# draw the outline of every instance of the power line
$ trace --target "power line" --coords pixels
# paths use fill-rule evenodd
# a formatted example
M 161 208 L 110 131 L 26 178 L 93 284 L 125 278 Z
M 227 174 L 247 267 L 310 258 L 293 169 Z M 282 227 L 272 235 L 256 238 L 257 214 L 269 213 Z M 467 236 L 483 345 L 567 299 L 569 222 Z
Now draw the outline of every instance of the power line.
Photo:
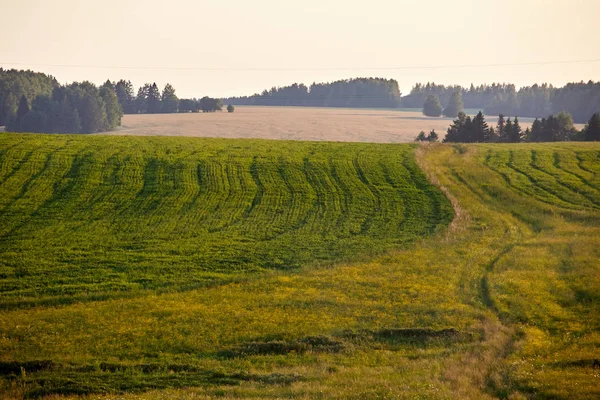
M 551 61 L 533 62 L 507 63 L 485 64 L 440 65 L 412 65 L 385 67 L 351 67 L 329 68 L 236 68 L 211 67 L 159 67 L 137 66 L 120 66 L 98 65 L 68 64 L 49 64 L 33 63 L 11 62 L 0 62 L 0 65 L 21 66 L 49 67 L 72 68 L 105 69 L 149 70 L 179 70 L 212 71 L 235 72 L 285 71 L 378 71 L 393 70 L 416 69 L 441 69 L 464 68 L 516 67 L 521 66 L 547 65 L 594 63 L 600 62 L 600 59 L 590 59 L 586 60 Z

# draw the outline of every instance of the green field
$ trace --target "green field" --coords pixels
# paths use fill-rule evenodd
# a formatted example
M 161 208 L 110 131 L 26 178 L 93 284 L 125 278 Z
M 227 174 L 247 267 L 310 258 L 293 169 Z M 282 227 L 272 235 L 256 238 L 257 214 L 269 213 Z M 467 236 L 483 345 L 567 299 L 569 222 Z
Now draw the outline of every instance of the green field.
M 311 398 L 328 399 L 463 398 L 599 398 L 600 387 L 600 144 L 474 145 L 432 146 L 199 139 L 15 135 L 1 134 L 0 143 L 0 392 L 11 398 L 81 395 L 101 399 Z

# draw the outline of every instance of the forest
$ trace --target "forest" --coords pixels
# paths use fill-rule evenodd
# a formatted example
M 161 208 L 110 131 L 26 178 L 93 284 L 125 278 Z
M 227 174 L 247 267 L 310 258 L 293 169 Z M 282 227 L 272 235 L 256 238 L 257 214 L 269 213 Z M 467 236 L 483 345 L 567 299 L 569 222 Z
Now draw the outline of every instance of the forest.
M 572 115 L 575 123 L 584 123 L 595 113 L 600 111 L 600 82 L 588 82 L 570 83 L 559 89 L 549 84 L 536 84 L 518 89 L 514 84 L 496 83 L 489 85 L 471 85 L 468 89 L 458 85 L 445 86 L 432 83 L 417 83 L 408 95 L 402 97 L 397 81 L 380 78 L 358 78 L 327 83 L 313 83 L 309 87 L 295 83 L 289 86 L 272 88 L 251 96 L 227 98 L 223 101 L 238 105 L 345 107 L 400 108 L 422 108 L 429 95 L 437 96 L 442 107 L 446 107 L 457 92 L 463 98 L 465 108 L 482 110 L 486 115 L 506 115 L 536 118 L 565 111 Z
M 455 93 L 459 93 L 462 97 L 465 108 L 484 110 L 485 115 L 497 115 L 501 114 L 515 116 L 534 118 L 540 118 L 550 114 L 554 114 L 565 111 L 572 115 L 575 123 L 585 123 L 595 113 L 600 111 L 600 82 L 588 82 L 570 83 L 560 88 L 555 87 L 549 84 L 534 85 L 521 88 L 517 90 L 514 84 L 496 83 L 489 85 L 472 86 L 465 88 L 457 85 L 451 86 L 438 85 L 434 83 L 421 84 L 419 83 L 414 86 L 409 95 L 402 97 L 402 106 L 408 108 L 421 108 L 429 95 L 437 96 L 440 102 L 444 106 L 448 104 Z
M 261 93 L 245 97 L 237 97 L 224 99 L 224 101 L 235 105 L 297 106 L 328 107 L 357 107 L 398 108 L 401 103 L 401 94 L 397 81 L 392 79 L 376 78 L 357 78 L 337 81 L 329 83 L 314 83 L 309 86 L 295 83 L 289 86 L 281 87 L 274 87 Z
M 130 81 L 121 80 L 117 82 L 106 81 L 100 88 L 90 82 L 76 82 L 66 85 L 60 85 L 54 77 L 41 73 L 19 70 L 5 70 L 0 67 L 0 126 L 6 126 L 6 131 L 19 132 L 50 133 L 93 133 L 113 130 L 120 125 L 123 114 L 194 112 L 210 112 L 221 111 L 223 104 L 221 100 L 205 96 L 200 99 L 179 99 L 172 85 L 166 84 L 161 93 L 156 83 L 142 85 L 135 96 L 133 86 Z

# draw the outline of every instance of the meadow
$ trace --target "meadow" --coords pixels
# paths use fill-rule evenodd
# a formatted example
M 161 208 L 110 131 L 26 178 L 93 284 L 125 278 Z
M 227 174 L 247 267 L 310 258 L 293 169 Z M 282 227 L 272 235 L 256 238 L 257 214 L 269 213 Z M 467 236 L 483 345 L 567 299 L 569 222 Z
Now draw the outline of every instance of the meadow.
M 0 390 L 9 398 L 80 396 L 87 399 L 206 399 L 213 398 L 384 399 L 599 398 L 600 383 L 600 145 L 587 143 L 458 145 L 423 145 L 282 142 L 214 139 L 51 136 L 3 134 L 0 138 L 0 285 Z
M 182 136 L 233 138 L 253 138 L 314 141 L 338 141 L 392 143 L 412 142 L 421 130 L 428 132 L 434 128 L 442 139 L 452 122 L 452 118 L 433 118 L 424 116 L 419 109 L 358 109 L 336 108 L 238 106 L 233 113 L 138 114 L 125 115 L 122 120 L 122 126 L 112 133 L 116 135 Z M 521 118 L 521 125 L 524 130 L 532 124 L 533 119 Z M 496 126 L 498 116 L 490 116 L 486 119 L 491 126 Z M 471 115 L 475 115 L 479 110 L 464 110 Z M 583 125 L 576 125 L 577 129 L 581 129 Z

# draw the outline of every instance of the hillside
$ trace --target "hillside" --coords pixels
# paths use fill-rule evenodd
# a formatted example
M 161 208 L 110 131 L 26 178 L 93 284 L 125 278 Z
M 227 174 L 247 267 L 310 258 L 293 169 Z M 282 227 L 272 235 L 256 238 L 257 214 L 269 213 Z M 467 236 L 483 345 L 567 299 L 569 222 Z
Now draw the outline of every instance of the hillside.
M 600 146 L 596 144 L 477 145 L 427 146 L 256 141 L 177 138 L 148 138 L 11 135 L 0 135 L 1 298 L 0 309 L 0 388 L 11 398 L 57 394 L 126 399 L 285 398 L 311 399 L 452 398 L 475 399 L 510 398 L 594 399 L 600 396 L 597 367 L 600 356 Z M 449 200 L 427 182 L 426 176 L 442 188 Z
M 231 274 L 272 269 L 288 270 L 311 264 L 328 264 L 335 261 L 377 254 L 434 231 L 452 219 L 451 206 L 439 191 L 428 184 L 424 175 L 416 166 L 411 147 L 368 144 L 332 144 L 241 141 L 58 136 L 6 136 L 2 139 L 0 185 L 0 272 L 0 305 L 36 301 L 42 298 L 109 292 L 125 292 L 145 289 L 192 288 L 231 278 Z

